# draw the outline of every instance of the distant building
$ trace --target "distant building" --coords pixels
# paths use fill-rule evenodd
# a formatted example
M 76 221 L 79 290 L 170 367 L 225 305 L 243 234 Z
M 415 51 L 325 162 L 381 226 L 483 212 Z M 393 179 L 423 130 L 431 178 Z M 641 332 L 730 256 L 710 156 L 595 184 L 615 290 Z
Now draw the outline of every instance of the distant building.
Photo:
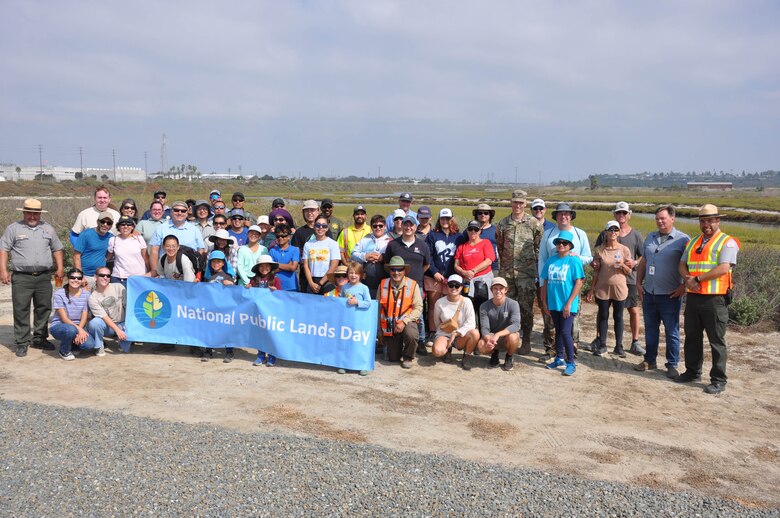
M 32 180 L 41 180 L 41 174 L 45 180 L 63 181 L 68 180 L 74 181 L 83 178 L 93 177 L 99 180 L 106 179 L 116 181 L 131 181 L 146 182 L 146 175 L 143 169 L 135 167 L 117 167 L 115 172 L 113 168 L 85 168 L 82 175 L 80 167 L 50 166 L 44 166 L 42 170 L 39 166 L 18 166 L 14 164 L 0 164 L 0 175 L 9 181 Z
M 687 187 L 689 190 L 712 191 L 724 191 L 733 189 L 733 182 L 687 182 Z

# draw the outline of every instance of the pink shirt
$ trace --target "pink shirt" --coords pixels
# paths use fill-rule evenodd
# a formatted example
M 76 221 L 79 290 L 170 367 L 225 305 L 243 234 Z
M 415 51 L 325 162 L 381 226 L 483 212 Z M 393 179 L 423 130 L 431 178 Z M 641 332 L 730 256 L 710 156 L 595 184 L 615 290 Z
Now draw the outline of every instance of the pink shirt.
M 122 238 L 115 236 L 109 239 L 108 252 L 114 253 L 114 267 L 112 272 L 112 276 L 124 279 L 134 275 L 144 275 L 146 272 L 146 266 L 141 253 L 142 250 L 146 250 L 147 244 L 143 237 L 139 235 L 132 235 L 127 238 Z

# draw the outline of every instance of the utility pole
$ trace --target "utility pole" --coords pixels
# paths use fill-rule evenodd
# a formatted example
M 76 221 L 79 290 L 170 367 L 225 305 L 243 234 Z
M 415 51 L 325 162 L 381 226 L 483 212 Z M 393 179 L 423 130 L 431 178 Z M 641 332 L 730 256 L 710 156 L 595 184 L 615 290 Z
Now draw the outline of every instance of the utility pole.
M 115 149 L 112 149 L 113 165 L 113 172 L 114 180 L 116 183 L 117 179 L 116 162 L 116 153 Z
M 145 168 L 144 166 L 145 175 L 148 179 L 148 152 L 146 151 L 144 151 L 144 158 Z
M 515 184 L 519 183 L 518 182 L 518 166 L 515 166 Z
M 40 176 L 40 180 L 43 181 L 43 174 L 42 155 L 42 145 L 40 144 L 38 145 L 39 157 Z
M 80 162 L 80 169 L 82 177 L 83 178 L 84 171 L 83 168 L 83 147 L 81 146 L 79 146 Z
M 378 178 L 382 179 L 381 178 L 381 166 L 378 166 Z

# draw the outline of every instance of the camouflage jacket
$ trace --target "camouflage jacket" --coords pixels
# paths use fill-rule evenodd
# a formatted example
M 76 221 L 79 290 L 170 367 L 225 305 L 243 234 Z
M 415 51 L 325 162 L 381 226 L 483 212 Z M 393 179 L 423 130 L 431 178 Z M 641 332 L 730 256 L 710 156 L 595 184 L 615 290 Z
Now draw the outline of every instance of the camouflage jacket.
M 518 222 L 513 219 L 511 214 L 500 221 L 496 226 L 496 239 L 500 262 L 499 275 L 509 279 L 514 279 L 517 284 L 525 288 L 534 288 L 537 278 L 537 264 L 541 239 L 543 232 L 543 224 L 534 217 L 524 213 L 522 219 Z

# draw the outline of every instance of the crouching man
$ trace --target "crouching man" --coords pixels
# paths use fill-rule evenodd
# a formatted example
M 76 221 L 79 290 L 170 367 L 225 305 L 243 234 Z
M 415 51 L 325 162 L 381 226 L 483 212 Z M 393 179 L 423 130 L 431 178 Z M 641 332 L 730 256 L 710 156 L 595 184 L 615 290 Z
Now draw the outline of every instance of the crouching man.
M 99 267 L 96 271 L 95 289 L 89 297 L 88 304 L 93 317 L 88 323 L 87 331 L 94 341 L 98 356 L 104 356 L 104 336 L 113 336 L 118 339 L 120 348 L 124 352 L 129 352 L 131 343 L 127 338 L 124 324 L 126 304 L 126 292 L 121 283 L 110 283 L 111 271 L 106 267 Z
M 412 366 L 419 336 L 418 321 L 421 315 L 423 306 L 420 288 L 416 282 L 408 276 L 410 267 L 401 256 L 394 256 L 386 266 L 391 276 L 381 281 L 378 290 L 378 297 L 380 312 L 380 323 L 384 344 L 387 349 L 387 360 L 393 362 L 401 361 L 401 367 L 409 370 Z
M 479 352 L 486 355 L 490 354 L 491 358 L 489 363 L 490 367 L 497 367 L 499 363 L 499 350 L 506 349 L 506 355 L 502 370 L 509 371 L 513 369 L 513 356 L 517 349 L 520 342 L 519 334 L 521 321 L 520 308 L 518 302 L 507 297 L 507 281 L 501 277 L 495 277 L 491 287 L 493 297 L 481 305 L 479 310 L 480 316 L 481 338 L 477 345 Z

